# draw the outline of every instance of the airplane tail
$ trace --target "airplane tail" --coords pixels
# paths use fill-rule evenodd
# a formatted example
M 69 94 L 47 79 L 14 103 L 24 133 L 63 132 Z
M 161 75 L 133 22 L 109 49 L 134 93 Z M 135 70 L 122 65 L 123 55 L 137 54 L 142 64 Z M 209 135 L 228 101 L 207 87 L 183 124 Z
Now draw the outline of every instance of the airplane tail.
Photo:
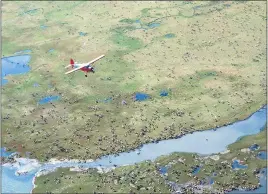
M 74 60 L 72 59 L 70 59 L 70 64 L 72 67 L 73 69 L 74 65 Z

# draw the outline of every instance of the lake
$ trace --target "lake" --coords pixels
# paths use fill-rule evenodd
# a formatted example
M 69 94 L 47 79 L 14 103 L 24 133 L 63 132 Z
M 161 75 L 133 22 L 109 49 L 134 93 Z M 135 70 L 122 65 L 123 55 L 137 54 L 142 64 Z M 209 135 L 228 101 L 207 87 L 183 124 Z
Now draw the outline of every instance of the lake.
M 30 62 L 31 56 L 29 55 L 18 55 L 20 56 L 5 57 L 1 59 L 2 65 L 2 85 L 6 84 L 8 82 L 4 77 L 8 75 L 13 75 L 26 73 L 30 71 L 30 67 L 28 66 L 29 60 Z

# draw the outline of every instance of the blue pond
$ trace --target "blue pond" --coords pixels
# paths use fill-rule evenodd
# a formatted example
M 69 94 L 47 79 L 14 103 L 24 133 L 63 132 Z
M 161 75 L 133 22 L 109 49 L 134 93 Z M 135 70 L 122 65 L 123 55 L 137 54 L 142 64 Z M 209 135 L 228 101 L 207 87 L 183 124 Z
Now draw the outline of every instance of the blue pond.
M 247 167 L 247 165 L 244 165 L 240 164 L 238 160 L 234 160 L 232 164 L 232 169 L 246 169 Z
M 40 105 L 44 104 L 54 101 L 58 100 L 61 98 L 58 96 L 49 96 L 42 98 L 39 102 L 39 104 L 42 104 Z
M 248 148 L 252 151 L 258 150 L 260 148 L 259 145 L 255 144 L 252 145 Z
M 167 34 L 166 33 L 165 38 L 174 38 L 175 36 L 175 34 L 169 33 L 171 34 Z
M 197 166 L 193 169 L 192 174 L 195 175 L 201 170 L 201 166 Z
M 82 36 L 86 36 L 87 34 L 88 33 L 80 32 L 79 31 L 79 35 Z
M 47 28 L 49 26 L 43 25 L 42 25 L 39 27 L 43 30 Z
M 142 93 L 136 93 L 134 97 L 135 101 L 143 101 L 149 98 L 150 98 L 150 96 L 146 94 Z
M 104 100 L 97 100 L 97 102 L 99 102 L 108 103 L 112 101 L 112 97 L 107 97 L 109 98 L 105 98 Z
M 214 184 L 214 180 L 211 178 L 209 178 L 209 183 L 210 185 Z
M 168 168 L 164 166 L 165 167 L 160 167 L 159 170 L 160 174 L 164 175 L 165 174 L 167 173 L 168 169 Z
M 168 91 L 164 90 L 160 92 L 160 95 L 161 97 L 168 96 Z
M 34 87 L 39 87 L 39 84 L 38 83 L 34 83 L 33 86 Z
M 151 23 L 147 25 L 149 26 L 147 27 L 151 28 L 155 28 L 160 26 L 160 23 Z
M 3 178 L 4 186 L 2 186 L 3 192 L 13 192 L 22 191 L 30 194 L 32 187 L 32 173 L 42 170 L 49 170 L 61 167 L 84 167 L 93 168 L 100 167 L 107 168 L 115 166 L 129 165 L 148 160 L 155 160 L 158 156 L 167 155 L 176 152 L 183 152 L 203 154 L 213 154 L 225 151 L 227 146 L 237 141 L 238 138 L 243 136 L 257 134 L 262 130 L 266 123 L 266 113 L 267 105 L 253 114 L 245 120 L 236 122 L 227 126 L 221 127 L 216 130 L 210 129 L 212 130 L 201 131 L 186 135 L 178 139 L 172 139 L 160 141 L 157 143 L 148 143 L 137 149 L 132 151 L 120 153 L 116 155 L 110 155 L 104 156 L 92 162 L 85 162 L 79 163 L 71 161 L 67 162 L 63 161 L 58 163 L 42 163 L 41 166 L 32 171 L 27 175 L 21 175 L 21 177 L 16 177 L 13 170 L 7 166 L 3 166 Z M 260 179 L 263 186 L 265 179 Z M 264 188 L 262 186 L 258 192 Z M 211 141 L 206 141 L 207 138 Z
M 25 12 L 23 13 L 25 14 L 32 14 L 37 12 L 39 10 L 37 9 L 31 9 L 33 10 L 29 10 Z
M 194 6 L 193 9 L 197 9 L 201 8 L 201 6 Z
M 21 55 L 19 56 L 5 57 L 1 59 L 2 65 L 2 85 L 6 84 L 8 81 L 5 79 L 4 78 L 5 76 L 10 75 L 21 74 L 26 73 L 30 71 L 30 67 L 28 66 L 29 60 L 30 62 L 31 56 L 29 55 Z
M 107 103 L 112 101 L 112 97 L 111 97 L 104 99 L 104 102 Z
M 47 52 L 51 52 L 50 53 L 54 51 L 56 49 L 51 49 Z
M 259 159 L 267 160 L 267 152 L 265 151 L 260 151 L 257 156 Z

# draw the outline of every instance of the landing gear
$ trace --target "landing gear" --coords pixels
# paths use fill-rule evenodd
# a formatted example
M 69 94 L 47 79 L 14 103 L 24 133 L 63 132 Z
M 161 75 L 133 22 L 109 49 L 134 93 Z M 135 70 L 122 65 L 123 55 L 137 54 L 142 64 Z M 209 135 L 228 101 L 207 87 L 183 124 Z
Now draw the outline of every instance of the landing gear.
M 87 74 L 85 74 L 85 77 L 87 77 Z

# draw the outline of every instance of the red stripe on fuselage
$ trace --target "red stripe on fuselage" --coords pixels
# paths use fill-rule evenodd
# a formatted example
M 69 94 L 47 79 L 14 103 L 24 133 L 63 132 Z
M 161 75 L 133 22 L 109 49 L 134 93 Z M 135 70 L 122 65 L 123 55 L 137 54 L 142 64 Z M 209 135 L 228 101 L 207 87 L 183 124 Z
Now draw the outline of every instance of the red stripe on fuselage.
M 93 70 L 92 69 L 90 66 L 86 66 L 80 69 L 80 70 L 85 72 L 89 72 Z

